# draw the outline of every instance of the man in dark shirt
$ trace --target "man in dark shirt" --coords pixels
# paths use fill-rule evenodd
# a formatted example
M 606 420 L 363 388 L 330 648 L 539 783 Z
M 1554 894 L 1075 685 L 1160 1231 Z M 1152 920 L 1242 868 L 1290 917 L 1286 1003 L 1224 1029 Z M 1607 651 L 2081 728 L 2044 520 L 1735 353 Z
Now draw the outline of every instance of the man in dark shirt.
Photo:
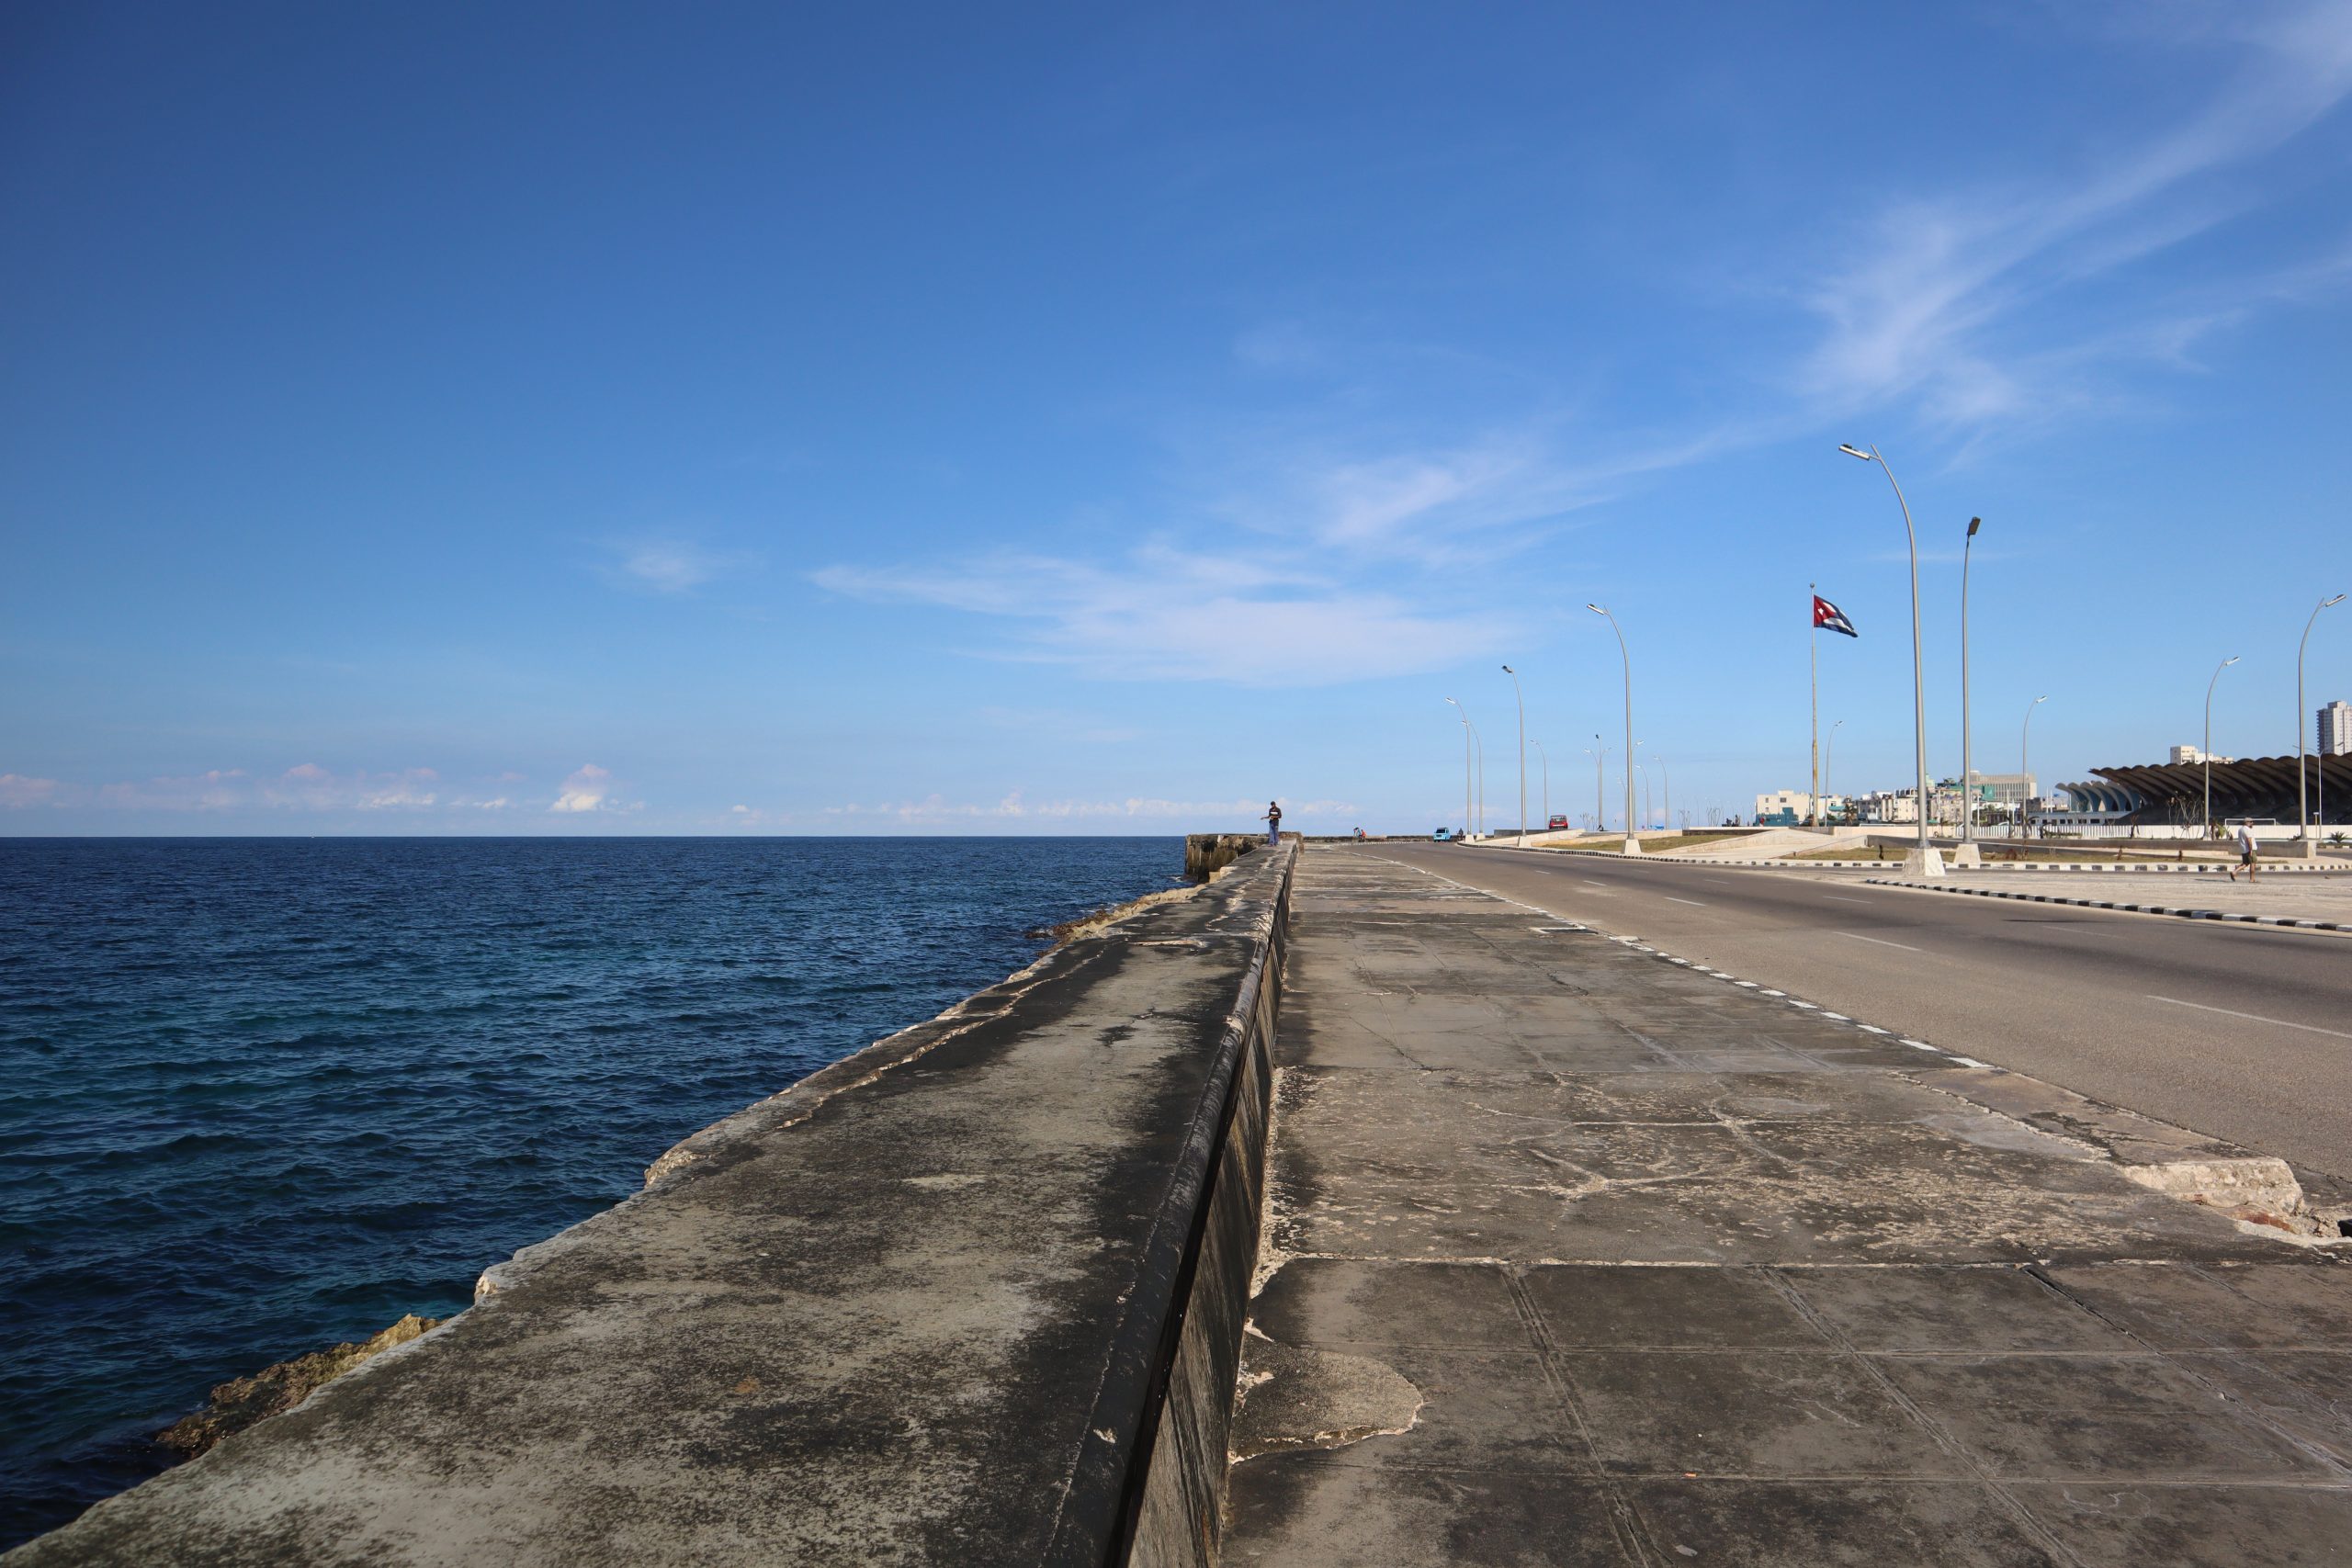
M 1278 844 L 1282 813 L 1278 802 L 1270 801 L 1268 811 L 1264 815 L 1264 818 L 1269 824 L 1267 843 L 1270 847 Z

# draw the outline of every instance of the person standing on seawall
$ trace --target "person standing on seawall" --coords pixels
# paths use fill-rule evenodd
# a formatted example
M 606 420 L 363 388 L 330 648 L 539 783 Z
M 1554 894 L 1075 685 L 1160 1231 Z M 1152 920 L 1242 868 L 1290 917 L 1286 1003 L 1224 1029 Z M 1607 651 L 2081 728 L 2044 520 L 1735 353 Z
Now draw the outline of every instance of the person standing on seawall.
M 2256 840 L 2250 821 L 2241 821 L 2233 839 L 2240 853 L 2240 867 L 2233 867 L 2228 872 L 2229 878 L 2234 883 L 2241 866 L 2245 871 L 2250 885 L 2255 881 L 2256 869 Z
M 1268 810 L 1263 816 L 1268 824 L 1267 844 L 1271 847 L 1278 844 L 1282 813 L 1278 801 L 1270 801 Z

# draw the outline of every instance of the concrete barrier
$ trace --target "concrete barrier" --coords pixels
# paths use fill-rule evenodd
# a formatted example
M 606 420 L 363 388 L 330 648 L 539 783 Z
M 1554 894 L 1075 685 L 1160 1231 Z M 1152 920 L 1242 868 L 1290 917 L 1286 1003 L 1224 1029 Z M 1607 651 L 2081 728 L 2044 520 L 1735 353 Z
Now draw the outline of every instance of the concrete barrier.
M 80 1564 L 624 1565 L 720 1564 L 1213 1563 L 1235 1367 L 1256 1230 L 1292 845 L 1248 857 L 1219 880 L 1066 943 L 1023 972 L 690 1138 L 654 1165 L 643 1192 L 488 1271 L 470 1311 L 325 1386 L 305 1402 L 8 1554 L 9 1568 Z

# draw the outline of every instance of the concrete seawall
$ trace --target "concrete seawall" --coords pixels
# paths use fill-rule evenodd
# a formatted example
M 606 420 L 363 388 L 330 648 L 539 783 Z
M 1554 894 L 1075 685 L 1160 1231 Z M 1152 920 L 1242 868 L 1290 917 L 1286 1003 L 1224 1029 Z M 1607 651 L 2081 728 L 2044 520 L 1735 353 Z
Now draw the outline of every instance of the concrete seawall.
M 1242 1314 L 1256 1244 L 1285 900 L 1295 848 L 1251 854 L 1189 898 L 1156 904 L 1063 945 L 1021 974 L 688 1139 L 654 1164 L 645 1191 L 486 1272 L 472 1310 L 328 1385 L 306 1402 L 7 1555 L 7 1564 L 266 1564 L 1204 1563 L 1213 1561 Z

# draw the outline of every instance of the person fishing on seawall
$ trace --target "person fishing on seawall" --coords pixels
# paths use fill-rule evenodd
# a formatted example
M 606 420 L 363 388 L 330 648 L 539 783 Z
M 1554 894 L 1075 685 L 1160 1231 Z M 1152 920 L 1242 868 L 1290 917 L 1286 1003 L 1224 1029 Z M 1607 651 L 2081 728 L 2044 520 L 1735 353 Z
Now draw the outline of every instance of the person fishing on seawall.
M 1263 818 L 1268 824 L 1267 844 L 1271 847 L 1278 845 L 1282 813 L 1278 801 L 1271 801 Z

